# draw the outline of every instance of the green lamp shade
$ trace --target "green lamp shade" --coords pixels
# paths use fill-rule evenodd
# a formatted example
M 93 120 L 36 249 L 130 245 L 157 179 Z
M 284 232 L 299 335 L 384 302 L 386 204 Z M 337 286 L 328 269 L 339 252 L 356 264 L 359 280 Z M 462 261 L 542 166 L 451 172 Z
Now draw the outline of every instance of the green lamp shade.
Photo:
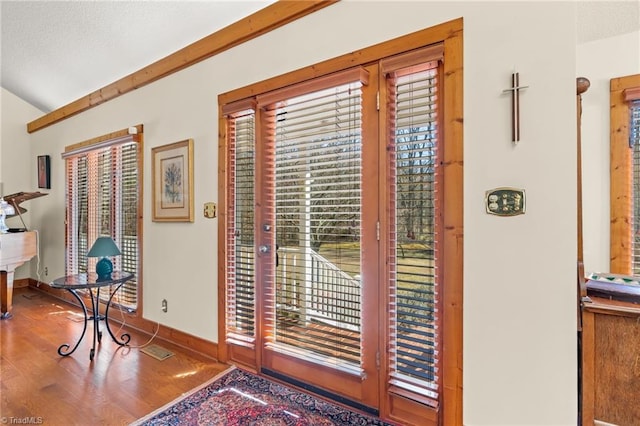
M 88 257 L 102 257 L 96 264 L 96 273 L 98 277 L 98 280 L 110 280 L 113 269 L 113 263 L 106 257 L 120 255 L 121 253 L 119 249 L 111 237 L 98 237 L 87 254 Z

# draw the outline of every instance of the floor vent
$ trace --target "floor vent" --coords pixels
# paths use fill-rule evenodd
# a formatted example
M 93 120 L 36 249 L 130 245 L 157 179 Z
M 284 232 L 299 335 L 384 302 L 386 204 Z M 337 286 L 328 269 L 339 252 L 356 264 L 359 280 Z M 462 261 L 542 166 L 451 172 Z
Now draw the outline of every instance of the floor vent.
M 141 352 L 142 352 L 153 357 L 154 358 L 162 361 L 174 355 L 174 353 L 160 346 L 154 344 L 143 348 L 142 347 Z

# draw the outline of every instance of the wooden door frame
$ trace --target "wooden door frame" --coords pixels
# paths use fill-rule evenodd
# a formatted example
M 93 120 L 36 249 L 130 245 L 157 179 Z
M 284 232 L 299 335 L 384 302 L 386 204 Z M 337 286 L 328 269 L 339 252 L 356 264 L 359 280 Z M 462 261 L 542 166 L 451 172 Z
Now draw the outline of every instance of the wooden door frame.
M 443 90 L 446 94 L 443 104 L 443 121 L 442 136 L 446 147 L 443 168 L 446 195 L 443 222 L 444 231 L 442 254 L 444 259 L 442 276 L 446 283 L 442 291 L 442 341 L 441 403 L 435 416 L 429 411 L 429 418 L 436 423 L 450 425 L 462 425 L 463 315 L 463 50 L 463 19 L 459 18 L 385 42 L 222 94 L 218 96 L 219 110 L 219 171 L 218 175 L 220 210 L 218 241 L 218 341 L 220 361 L 231 360 L 230 348 L 226 343 L 226 246 L 228 177 L 225 172 L 228 168 L 226 122 L 223 112 L 223 105 L 251 98 L 258 93 L 263 93 L 358 65 L 364 66 L 390 56 L 438 43 L 443 43 L 444 55 Z M 381 417 L 414 423 L 416 408 L 424 406 L 402 396 L 387 400 L 381 412 Z M 250 350 L 233 348 L 233 360 L 253 369 L 257 368 L 257 360 Z

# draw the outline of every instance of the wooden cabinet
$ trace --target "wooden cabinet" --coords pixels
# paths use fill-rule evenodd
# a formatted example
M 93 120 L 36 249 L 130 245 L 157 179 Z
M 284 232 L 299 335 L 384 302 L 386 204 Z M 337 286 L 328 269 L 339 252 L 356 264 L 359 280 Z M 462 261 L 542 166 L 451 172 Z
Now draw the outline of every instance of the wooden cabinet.
M 605 424 L 612 424 L 622 426 L 636 426 L 640 424 L 640 305 L 631 303 L 592 297 L 590 302 L 583 303 L 582 316 L 582 414 L 582 424 L 586 426 Z

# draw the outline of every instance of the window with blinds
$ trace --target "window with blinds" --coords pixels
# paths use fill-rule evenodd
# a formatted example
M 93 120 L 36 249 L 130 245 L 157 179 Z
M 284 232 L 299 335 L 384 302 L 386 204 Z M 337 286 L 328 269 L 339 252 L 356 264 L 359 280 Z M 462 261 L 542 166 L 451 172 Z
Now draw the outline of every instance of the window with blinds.
M 360 70 L 354 70 L 337 79 L 316 82 L 310 92 L 272 101 L 273 95 L 258 100 L 265 113 L 265 147 L 273 156 L 273 167 L 266 168 L 267 180 L 275 183 L 274 192 L 269 195 L 266 223 L 275 223 L 275 245 L 277 252 L 274 281 L 266 286 L 273 291 L 265 296 L 274 313 L 267 322 L 267 329 L 272 330 L 267 341 L 267 347 L 320 363 L 359 372 L 361 351 L 361 281 L 360 213 L 361 209 L 361 115 L 362 99 Z M 344 84 L 337 81 L 352 79 Z
M 392 279 L 390 291 L 390 384 L 434 399 L 438 398 L 438 303 L 439 279 L 436 266 L 438 259 L 438 228 L 437 215 L 440 209 L 438 169 L 438 62 L 434 61 L 387 73 L 388 120 L 391 131 L 388 163 L 391 177 L 389 192 L 393 206 L 388 260 Z
M 629 104 L 629 118 L 630 122 L 629 127 L 629 143 L 633 150 L 633 237 L 633 251 L 632 255 L 633 275 L 640 275 L 640 100 L 635 100 Z
M 462 264 L 463 244 L 462 211 L 463 202 L 461 21 L 455 22 L 445 41 L 435 36 L 432 41 L 412 35 L 278 77 L 220 95 L 221 148 L 225 159 L 219 170 L 226 220 L 220 223 L 225 259 L 218 279 L 227 286 L 218 295 L 224 299 L 221 357 L 320 394 L 402 424 L 459 424 L 461 420 Z
M 640 74 L 611 79 L 610 85 L 610 190 L 610 272 L 625 275 L 640 275 L 640 269 L 640 106 Z
M 134 273 L 134 278 L 124 284 L 118 294 L 118 302 L 128 309 L 133 310 L 137 309 L 140 260 L 139 203 L 140 172 L 139 167 L 141 134 L 101 142 L 93 145 L 78 144 L 77 148 L 72 147 L 63 154 L 66 164 L 66 275 L 94 272 L 97 259 L 87 257 L 87 253 L 97 238 L 101 236 L 112 236 L 123 255 L 112 258 L 114 269 Z
M 254 257 L 255 225 L 255 112 L 251 109 L 227 114 L 228 157 L 229 156 L 227 215 L 228 221 L 226 242 L 227 246 L 227 253 L 232 254 L 226 258 L 227 273 L 226 338 L 228 342 L 233 342 L 242 346 L 254 344 L 255 328 L 255 261 Z

